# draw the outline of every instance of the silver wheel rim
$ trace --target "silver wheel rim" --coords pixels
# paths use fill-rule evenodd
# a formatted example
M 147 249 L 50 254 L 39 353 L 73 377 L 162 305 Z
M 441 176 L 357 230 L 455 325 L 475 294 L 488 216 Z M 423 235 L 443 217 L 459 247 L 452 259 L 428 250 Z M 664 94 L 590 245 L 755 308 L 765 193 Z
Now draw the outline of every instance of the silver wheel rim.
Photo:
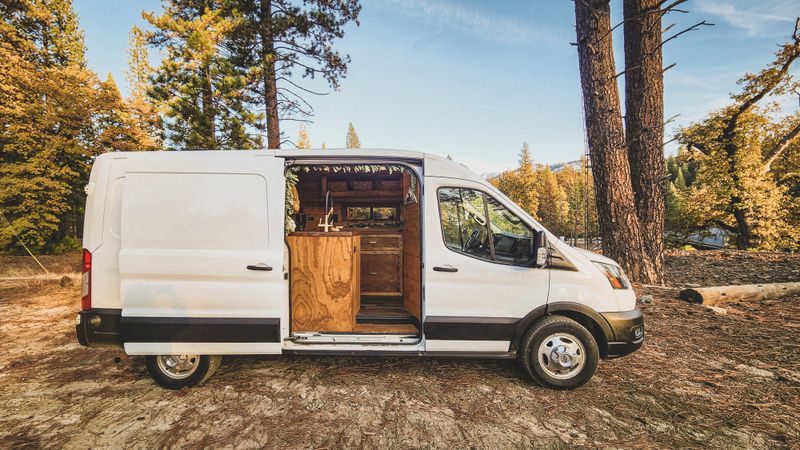
M 176 379 L 184 379 L 192 375 L 197 369 L 199 365 L 200 357 L 199 355 L 160 355 L 156 358 L 159 369 L 165 374 L 171 378 Z
M 580 373 L 584 366 L 585 360 L 585 349 L 582 343 L 575 337 L 568 333 L 559 332 L 550 335 L 542 341 L 538 349 L 537 358 L 538 363 L 547 375 L 560 380 L 570 379 Z

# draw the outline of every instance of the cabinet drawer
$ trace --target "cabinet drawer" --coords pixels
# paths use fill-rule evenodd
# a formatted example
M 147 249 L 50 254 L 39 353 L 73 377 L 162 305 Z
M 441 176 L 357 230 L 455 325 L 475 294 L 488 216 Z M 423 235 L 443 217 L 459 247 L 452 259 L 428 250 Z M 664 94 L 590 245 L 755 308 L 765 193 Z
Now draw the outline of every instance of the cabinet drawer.
M 385 253 L 377 254 L 361 253 L 361 287 L 362 293 L 401 293 L 401 282 L 402 278 L 401 273 L 401 255 L 398 253 Z
M 401 235 L 389 234 L 384 234 L 382 235 L 362 235 L 361 237 L 362 251 L 377 250 L 400 250 L 401 246 Z

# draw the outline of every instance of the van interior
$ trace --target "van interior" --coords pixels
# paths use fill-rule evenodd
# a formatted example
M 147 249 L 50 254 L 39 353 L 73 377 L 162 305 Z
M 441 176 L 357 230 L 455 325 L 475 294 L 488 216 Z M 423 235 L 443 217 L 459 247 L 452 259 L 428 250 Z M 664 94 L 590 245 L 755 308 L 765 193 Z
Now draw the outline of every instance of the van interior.
M 404 165 L 316 165 L 291 166 L 288 170 L 295 177 L 287 176 L 287 212 L 293 223 L 288 227 L 286 239 L 290 256 L 291 333 L 354 334 L 419 336 L 421 311 L 421 226 L 419 182 L 415 173 Z

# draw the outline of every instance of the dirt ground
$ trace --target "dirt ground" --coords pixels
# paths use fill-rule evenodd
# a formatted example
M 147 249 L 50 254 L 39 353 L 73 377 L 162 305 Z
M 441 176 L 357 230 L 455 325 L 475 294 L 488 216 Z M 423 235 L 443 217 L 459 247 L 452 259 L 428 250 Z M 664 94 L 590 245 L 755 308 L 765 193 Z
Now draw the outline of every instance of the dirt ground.
M 61 287 L 56 281 L 8 279 L 33 274 L 36 268 L 9 257 L 0 260 L 0 318 L 0 447 L 202 447 L 357 448 L 503 448 L 623 447 L 800 448 L 800 297 L 729 306 L 725 315 L 676 299 L 679 286 L 800 280 L 800 255 L 730 252 L 675 252 L 668 259 L 670 287 L 637 287 L 646 318 L 647 336 L 643 349 L 628 357 L 602 362 L 594 379 L 578 390 L 560 393 L 535 386 L 514 361 L 401 358 L 303 357 L 225 357 L 219 371 L 203 386 L 176 392 L 160 389 L 148 378 L 142 358 L 127 358 L 120 351 L 81 348 L 74 337 L 74 318 L 79 306 L 79 285 Z M 77 268 L 79 255 L 62 258 L 61 269 Z

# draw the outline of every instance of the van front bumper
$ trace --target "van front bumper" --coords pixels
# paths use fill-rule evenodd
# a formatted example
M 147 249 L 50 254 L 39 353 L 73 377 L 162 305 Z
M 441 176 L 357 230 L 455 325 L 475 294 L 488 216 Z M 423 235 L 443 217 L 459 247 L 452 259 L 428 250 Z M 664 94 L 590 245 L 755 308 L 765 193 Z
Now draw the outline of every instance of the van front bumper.
M 120 326 L 121 310 L 115 309 L 107 309 L 95 308 L 88 311 L 81 311 L 76 318 L 76 333 L 78 342 L 83 346 L 94 347 L 122 347 L 123 345 L 120 333 Z
M 629 311 L 600 313 L 609 325 L 613 334 L 613 341 L 610 335 L 608 341 L 607 358 L 614 358 L 627 355 L 637 350 L 642 346 L 644 339 L 644 321 L 643 314 L 639 308 Z

